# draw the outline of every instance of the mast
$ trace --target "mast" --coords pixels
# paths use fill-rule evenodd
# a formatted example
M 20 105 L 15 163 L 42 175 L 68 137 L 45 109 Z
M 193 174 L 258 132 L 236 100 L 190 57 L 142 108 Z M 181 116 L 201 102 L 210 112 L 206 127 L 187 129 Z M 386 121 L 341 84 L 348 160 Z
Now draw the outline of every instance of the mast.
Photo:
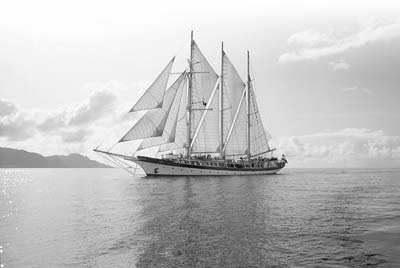
M 191 131 L 192 111 L 192 76 L 193 70 L 192 66 L 193 46 L 193 29 L 191 32 L 190 55 L 189 65 L 188 84 L 188 104 L 187 108 L 189 115 L 188 114 L 187 134 L 187 144 L 186 151 L 188 158 L 190 155 L 191 135 Z
M 250 89 L 251 81 L 250 77 L 249 58 L 249 51 L 247 51 L 247 89 L 246 93 L 247 105 L 247 157 L 249 161 L 251 156 L 250 149 L 250 107 Z
M 222 41 L 221 48 L 221 68 L 220 83 L 219 102 L 219 106 L 220 112 L 219 110 L 220 116 L 219 115 L 220 137 L 220 157 L 223 158 L 224 158 L 224 150 L 223 152 L 224 145 L 223 136 L 224 138 L 223 127 L 223 110 L 224 112 L 223 103 L 223 82 L 224 84 L 223 78 L 224 68 L 223 70 L 224 62 L 224 52 L 223 43 Z

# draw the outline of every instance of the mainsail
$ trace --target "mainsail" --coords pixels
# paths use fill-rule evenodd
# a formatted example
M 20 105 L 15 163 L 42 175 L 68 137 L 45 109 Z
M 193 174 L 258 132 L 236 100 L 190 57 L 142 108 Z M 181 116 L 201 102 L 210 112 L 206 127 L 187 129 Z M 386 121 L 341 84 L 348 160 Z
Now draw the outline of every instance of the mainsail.
M 239 105 L 245 86 L 245 84 L 240 77 L 236 69 L 224 51 L 222 58 L 223 70 L 223 128 L 223 142 L 226 143 L 227 136 L 234 120 L 235 115 L 238 109 Z M 241 113 L 239 115 L 238 128 L 246 128 L 246 126 L 240 124 L 243 116 Z M 235 137 L 231 142 L 231 146 L 234 141 L 239 139 Z
M 217 153 L 219 148 L 219 103 L 218 94 L 219 88 L 217 83 L 208 101 L 204 111 L 202 117 L 196 130 L 192 144 L 192 152 L 197 153 Z
M 215 84 L 214 87 L 217 91 L 210 98 L 207 102 L 204 102 L 206 110 L 198 108 L 202 113 L 202 119 L 199 120 L 192 145 L 192 152 L 215 153 L 219 151 L 220 143 L 219 135 L 220 127 L 219 125 L 222 123 L 223 129 L 223 142 L 225 143 L 227 137 L 239 104 L 245 85 L 241 79 L 237 71 L 225 53 L 223 52 L 222 62 L 223 68 L 222 80 L 223 82 L 223 91 L 220 96 L 219 92 L 222 88 Z M 219 122 L 220 104 L 218 97 L 222 96 L 223 100 L 223 105 L 222 109 L 223 116 L 223 121 Z M 210 81 L 206 80 L 208 88 L 213 84 Z M 232 143 L 237 140 L 236 133 L 235 131 L 234 137 Z M 211 75 L 212 81 L 219 82 Z M 198 76 L 205 75 L 200 71 Z M 206 69 L 211 68 L 207 63 Z
M 122 142 L 153 137 L 162 136 L 170 111 L 176 95 L 177 91 L 185 77 L 184 72 L 170 87 L 165 94 L 164 99 L 162 103 L 162 107 L 158 109 L 148 110 L 138 121 L 119 141 Z
M 161 108 L 163 103 L 164 95 L 167 85 L 171 70 L 175 57 L 171 59 L 171 60 L 155 80 L 146 91 L 135 105 L 131 108 L 130 112 L 157 108 Z
M 245 99 L 246 95 L 246 90 L 243 90 L 241 98 L 238 105 L 239 105 L 235 115 L 233 119 L 232 125 L 230 127 L 224 149 L 225 155 L 229 158 L 237 156 L 244 155 L 247 153 L 247 131 L 246 126 L 247 122 L 246 103 Z
M 190 139 L 192 139 L 195 133 L 208 102 L 211 94 L 217 82 L 218 76 L 209 63 L 196 44 L 193 40 L 192 49 L 192 72 L 191 77 L 192 81 L 191 96 L 191 114 L 192 115 L 191 122 L 191 135 Z M 208 131 L 212 131 L 218 133 L 218 127 L 214 129 L 208 128 L 206 126 L 200 130 L 197 137 L 201 140 L 205 138 L 209 135 L 213 135 L 205 130 L 206 127 Z M 198 151 L 204 151 L 205 148 L 203 148 L 202 144 L 196 144 L 195 148 L 193 148 L 193 152 Z

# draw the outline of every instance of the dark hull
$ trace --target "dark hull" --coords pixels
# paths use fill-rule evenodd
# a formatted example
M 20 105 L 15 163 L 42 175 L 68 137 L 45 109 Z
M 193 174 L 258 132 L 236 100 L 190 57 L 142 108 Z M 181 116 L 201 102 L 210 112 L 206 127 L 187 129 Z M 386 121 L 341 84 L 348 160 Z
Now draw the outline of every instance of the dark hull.
M 152 176 L 224 176 L 247 175 L 256 175 L 275 174 L 285 166 L 285 163 L 281 161 L 276 161 L 258 162 L 253 165 L 249 163 L 247 166 L 242 164 L 229 162 L 220 163 L 222 161 L 206 160 L 199 160 L 193 159 L 189 160 L 185 159 L 177 160 L 163 159 L 139 156 L 137 158 L 127 159 L 136 163 L 143 168 L 146 174 Z

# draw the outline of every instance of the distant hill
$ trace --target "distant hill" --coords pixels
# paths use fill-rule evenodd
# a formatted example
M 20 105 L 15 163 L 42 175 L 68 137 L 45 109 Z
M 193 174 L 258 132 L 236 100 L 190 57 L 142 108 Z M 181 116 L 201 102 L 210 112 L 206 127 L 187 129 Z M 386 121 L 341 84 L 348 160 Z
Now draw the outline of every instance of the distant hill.
M 37 153 L 27 152 L 27 151 L 8 148 L 0 147 L 0 168 L 110 168 L 110 166 L 105 165 L 96 161 L 92 160 L 85 156 L 79 154 L 73 153 L 66 156 L 64 155 L 57 155 L 45 157 Z

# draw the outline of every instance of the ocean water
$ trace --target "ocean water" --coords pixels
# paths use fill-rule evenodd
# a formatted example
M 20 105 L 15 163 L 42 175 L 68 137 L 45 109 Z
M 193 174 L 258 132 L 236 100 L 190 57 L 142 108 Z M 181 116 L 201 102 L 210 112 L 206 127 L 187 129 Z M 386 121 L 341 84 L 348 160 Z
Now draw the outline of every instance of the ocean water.
M 0 175 L 0 263 L 5 267 L 400 267 L 400 170 L 350 170 L 284 169 L 280 175 L 245 177 L 218 177 L 148 178 L 134 177 L 116 169 L 1 169 Z

